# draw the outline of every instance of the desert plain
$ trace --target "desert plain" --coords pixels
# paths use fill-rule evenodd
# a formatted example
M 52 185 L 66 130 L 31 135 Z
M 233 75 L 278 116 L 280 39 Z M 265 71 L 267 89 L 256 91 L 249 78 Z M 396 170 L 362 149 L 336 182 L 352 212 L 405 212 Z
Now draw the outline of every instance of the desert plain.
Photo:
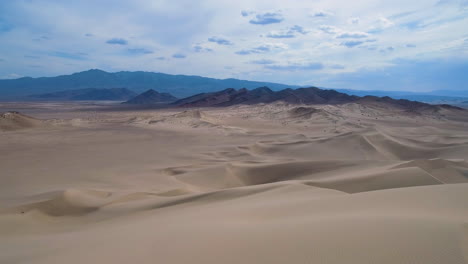
M 355 263 L 460 264 L 468 262 L 468 115 L 463 110 L 446 108 L 435 111 L 410 112 L 390 106 L 352 103 L 340 105 L 292 105 L 281 103 L 204 108 L 135 109 L 100 103 L 0 103 L 0 169 L 0 263 L 273 263 Z

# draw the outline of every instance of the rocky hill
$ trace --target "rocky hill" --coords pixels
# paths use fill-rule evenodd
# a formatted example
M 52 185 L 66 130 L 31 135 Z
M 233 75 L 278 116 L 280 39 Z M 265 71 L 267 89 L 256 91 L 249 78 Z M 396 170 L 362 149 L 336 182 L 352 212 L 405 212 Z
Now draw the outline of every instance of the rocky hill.
M 143 105 L 147 105 L 161 103 L 173 102 L 173 101 L 177 100 L 177 98 L 168 93 L 161 93 L 156 91 L 152 89 L 149 90 L 139 95 L 138 95 L 131 99 L 123 103 L 126 104 Z

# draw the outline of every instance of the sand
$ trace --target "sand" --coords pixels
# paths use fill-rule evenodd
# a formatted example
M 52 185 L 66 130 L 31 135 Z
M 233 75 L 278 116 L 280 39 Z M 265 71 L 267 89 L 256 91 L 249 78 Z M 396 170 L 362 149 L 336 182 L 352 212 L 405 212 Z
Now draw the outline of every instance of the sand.
M 149 110 L 118 110 L 108 104 L 72 103 L 2 103 L 0 112 L 21 111 L 0 120 L 0 263 L 333 263 L 468 263 L 468 116 L 466 112 L 446 109 L 437 113 L 413 113 L 382 106 L 366 106 L 357 104 L 300 106 L 281 103 L 223 108 Z

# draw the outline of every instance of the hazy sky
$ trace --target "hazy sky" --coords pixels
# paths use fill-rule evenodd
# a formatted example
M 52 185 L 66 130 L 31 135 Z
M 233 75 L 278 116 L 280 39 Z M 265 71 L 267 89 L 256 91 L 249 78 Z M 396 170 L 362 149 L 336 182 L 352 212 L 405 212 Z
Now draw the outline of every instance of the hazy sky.
M 349 1 L 339 0 L 320 0 L 316 1 L 280 0 L 134 0 L 130 1 L 114 0 L 93 1 L 83 0 L 0 0 L 0 78 L 16 78 L 22 76 L 52 76 L 97 68 L 112 72 L 124 70 L 133 71 L 139 70 L 178 74 L 199 75 L 218 78 L 235 78 L 327 87 L 361 89 L 415 90 L 452 89 L 468 89 L 468 0 L 394 0 L 390 1 L 362 0 Z

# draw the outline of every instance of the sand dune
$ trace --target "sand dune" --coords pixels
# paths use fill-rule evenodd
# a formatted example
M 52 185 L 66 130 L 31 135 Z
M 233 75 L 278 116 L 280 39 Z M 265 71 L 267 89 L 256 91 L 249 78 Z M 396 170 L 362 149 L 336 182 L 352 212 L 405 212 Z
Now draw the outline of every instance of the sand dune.
M 15 261 L 19 244 L 30 249 L 21 254 L 23 259 L 34 257 L 36 263 L 66 262 L 79 263 L 97 261 L 103 263 L 125 263 L 129 261 L 152 264 L 156 258 L 160 262 L 183 263 L 190 261 L 197 263 L 236 263 L 240 262 L 261 263 L 291 262 L 346 263 L 465 263 L 466 243 L 466 204 L 467 184 L 435 187 L 420 187 L 361 193 L 352 195 L 291 183 L 277 186 L 259 186 L 254 189 L 232 189 L 163 203 L 155 201 L 137 202 L 127 201 L 127 205 L 118 204 L 103 208 L 97 213 L 87 215 L 87 223 L 76 224 L 73 220 L 61 217 L 49 220 L 63 229 L 58 229 L 45 222 L 40 224 L 37 219 L 31 219 L 42 232 L 36 235 L 40 240 L 25 234 L 17 238 L 11 237 L 15 234 L 5 234 L 10 239 L 4 246 L 5 252 L 2 256 L 3 261 Z M 128 202 L 134 207 L 131 215 L 116 217 L 115 211 L 128 209 Z M 105 220 L 100 219 L 99 214 L 114 214 L 112 218 Z M 15 225 L 28 224 L 27 219 L 21 219 Z M 60 245 L 59 251 L 49 245 Z M 27 213 L 23 218 L 35 218 Z
M 9 131 L 22 129 L 38 127 L 44 124 L 39 120 L 22 114 L 18 112 L 7 112 L 5 113 L 0 113 L 0 131 Z
M 468 178 L 468 163 L 464 160 L 459 160 L 455 161 L 439 159 L 433 159 L 431 160 L 414 160 L 397 166 L 397 168 L 414 167 L 419 168 L 431 174 L 435 178 L 444 183 L 462 183 L 467 182 Z
M 406 113 L 402 109 L 378 104 L 313 105 L 301 106 L 277 102 L 272 104 L 240 105 L 224 108 L 107 111 L 105 106 L 91 112 L 87 104 L 82 109 L 75 105 L 57 112 L 47 110 L 50 105 L 23 105 L 29 114 L 12 113 L 1 116 L 0 167 L 0 263 L 324 263 L 468 263 L 468 117 L 457 109 L 444 108 L 437 112 Z M 10 103 L 0 109 L 15 110 Z

